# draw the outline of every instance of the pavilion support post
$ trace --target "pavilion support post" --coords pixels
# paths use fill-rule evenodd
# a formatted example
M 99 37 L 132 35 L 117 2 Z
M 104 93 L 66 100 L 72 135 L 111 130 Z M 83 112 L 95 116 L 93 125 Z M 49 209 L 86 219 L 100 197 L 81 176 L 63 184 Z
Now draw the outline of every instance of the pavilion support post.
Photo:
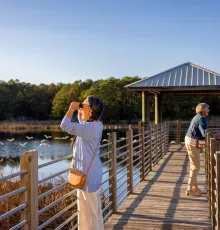
M 161 120 L 161 99 L 160 95 L 156 94 L 155 93 L 154 99 L 155 97 L 155 124 L 159 124 L 161 122 L 160 118 Z
M 159 96 L 158 100 L 159 114 L 159 123 L 162 123 L 162 95 L 157 95 Z
M 147 123 L 149 123 L 150 117 L 150 109 L 149 102 L 150 100 L 149 95 L 147 95 L 145 91 L 142 91 L 142 122 Z

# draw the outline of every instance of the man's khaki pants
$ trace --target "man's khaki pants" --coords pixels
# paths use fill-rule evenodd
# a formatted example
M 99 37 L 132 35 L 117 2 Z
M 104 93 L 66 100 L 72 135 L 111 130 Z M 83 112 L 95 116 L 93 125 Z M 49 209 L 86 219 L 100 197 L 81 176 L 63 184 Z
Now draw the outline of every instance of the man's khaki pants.
M 189 187 L 190 185 L 190 190 L 191 190 L 193 185 L 197 185 L 197 177 L 200 167 L 200 148 L 199 150 L 196 146 L 188 145 L 190 144 L 185 144 L 188 154 L 190 162 L 190 173 L 188 183 Z

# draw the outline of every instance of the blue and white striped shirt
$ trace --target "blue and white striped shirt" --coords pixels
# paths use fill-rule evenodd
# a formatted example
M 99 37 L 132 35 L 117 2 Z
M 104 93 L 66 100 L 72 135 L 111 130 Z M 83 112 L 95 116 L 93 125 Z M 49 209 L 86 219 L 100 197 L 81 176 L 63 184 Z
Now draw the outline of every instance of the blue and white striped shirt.
M 60 126 L 63 130 L 72 135 L 76 135 L 77 138 L 74 144 L 73 151 L 74 167 L 80 171 L 85 174 L 87 170 L 93 155 L 100 141 L 102 136 L 103 126 L 102 122 L 98 121 L 99 122 L 93 122 L 79 123 L 71 122 L 71 119 L 65 116 L 62 121 Z M 93 161 L 88 174 L 87 177 L 86 183 L 83 189 L 84 192 L 88 186 L 88 192 L 96 192 L 100 188 L 102 180 L 102 166 L 101 161 L 99 155 L 100 151 L 99 147 L 96 152 L 96 155 Z

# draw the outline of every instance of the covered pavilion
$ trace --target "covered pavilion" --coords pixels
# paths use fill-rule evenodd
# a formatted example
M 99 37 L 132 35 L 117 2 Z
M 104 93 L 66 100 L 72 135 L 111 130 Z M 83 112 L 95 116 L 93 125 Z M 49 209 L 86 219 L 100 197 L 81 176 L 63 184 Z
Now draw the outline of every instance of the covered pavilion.
M 180 95 L 185 96 L 193 95 L 197 96 L 206 95 L 220 95 L 220 74 L 216 73 L 212 71 L 196 65 L 189 62 L 187 62 L 152 76 L 143 79 L 133 83 L 125 86 L 127 89 L 143 93 L 142 94 L 142 121 L 148 123 L 149 121 L 149 97 L 153 95 L 154 96 L 155 112 L 155 124 L 159 124 L 162 120 L 162 114 L 161 107 L 162 97 L 167 95 L 180 96 Z

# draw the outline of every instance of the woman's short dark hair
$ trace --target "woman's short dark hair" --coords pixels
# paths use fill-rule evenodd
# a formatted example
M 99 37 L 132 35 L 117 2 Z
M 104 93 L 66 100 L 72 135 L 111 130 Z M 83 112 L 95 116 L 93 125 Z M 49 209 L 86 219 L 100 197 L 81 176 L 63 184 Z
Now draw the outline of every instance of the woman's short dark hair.
M 91 95 L 87 97 L 87 100 L 89 105 L 92 110 L 91 117 L 90 115 L 89 121 L 92 121 L 101 120 L 103 114 L 104 108 L 104 106 L 102 102 L 99 98 L 92 95 Z

